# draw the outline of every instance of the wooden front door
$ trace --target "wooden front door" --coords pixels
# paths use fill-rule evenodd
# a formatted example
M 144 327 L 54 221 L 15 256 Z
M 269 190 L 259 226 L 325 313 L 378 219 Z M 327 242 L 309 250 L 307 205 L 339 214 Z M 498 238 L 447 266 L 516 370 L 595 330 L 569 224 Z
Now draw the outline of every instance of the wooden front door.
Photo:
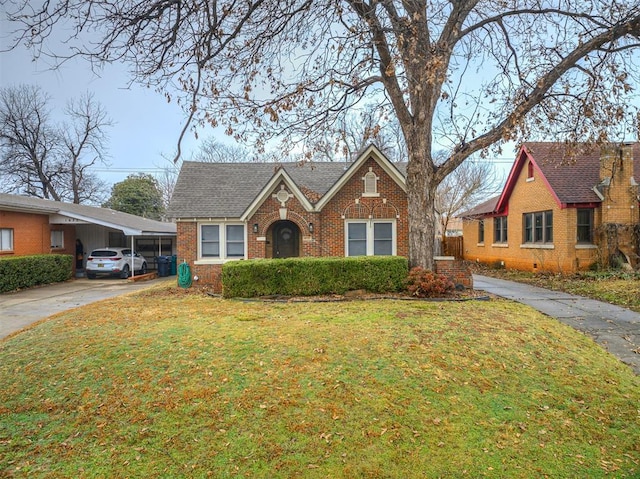
M 290 221 L 278 221 L 273 228 L 273 258 L 278 258 L 299 257 L 299 251 L 300 231 L 296 224 Z

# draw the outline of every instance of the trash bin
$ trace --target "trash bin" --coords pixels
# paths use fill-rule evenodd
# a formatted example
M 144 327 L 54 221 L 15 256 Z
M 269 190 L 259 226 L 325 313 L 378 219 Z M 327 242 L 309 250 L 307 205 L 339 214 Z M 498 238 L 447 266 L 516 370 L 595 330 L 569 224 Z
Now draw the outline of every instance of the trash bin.
M 170 275 L 176 275 L 177 273 L 177 255 L 172 255 L 170 258 Z
M 158 276 L 163 277 L 165 277 L 169 275 L 170 265 L 170 257 L 166 256 L 159 256 L 157 257 L 158 269 Z

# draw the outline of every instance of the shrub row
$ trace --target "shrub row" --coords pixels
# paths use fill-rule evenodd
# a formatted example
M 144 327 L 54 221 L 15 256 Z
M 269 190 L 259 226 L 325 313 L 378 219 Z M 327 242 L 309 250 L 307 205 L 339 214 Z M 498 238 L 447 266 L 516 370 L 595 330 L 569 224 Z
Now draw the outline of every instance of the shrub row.
M 69 255 L 46 254 L 48 255 L 15 256 L 0 258 L 0 293 L 33 286 L 64 281 L 70 278 L 72 274 L 72 263 L 73 257 Z
M 231 262 L 224 265 L 222 271 L 223 295 L 228 298 L 237 297 L 253 297 L 277 295 L 288 295 L 301 296 L 331 294 L 342 294 L 348 291 L 364 289 L 369 292 L 396 292 L 404 289 L 408 271 L 408 260 L 403 257 L 358 257 L 356 258 L 306 258 L 266 259 Z

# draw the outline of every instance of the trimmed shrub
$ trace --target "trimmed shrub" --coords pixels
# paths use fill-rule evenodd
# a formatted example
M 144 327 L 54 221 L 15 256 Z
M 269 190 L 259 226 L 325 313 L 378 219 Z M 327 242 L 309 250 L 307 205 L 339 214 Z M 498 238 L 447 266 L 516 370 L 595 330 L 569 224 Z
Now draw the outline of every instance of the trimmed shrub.
M 408 270 L 408 262 L 406 258 L 389 256 L 389 257 L 315 258 L 266 259 L 230 262 L 224 265 L 222 271 L 223 296 L 228 298 L 235 297 L 253 297 L 277 295 L 298 296 L 305 296 L 327 294 L 342 294 L 348 291 L 361 289 L 371 292 L 393 292 L 403 290 Z
M 444 275 L 438 274 L 420 267 L 416 267 L 411 269 L 406 281 L 406 288 L 411 295 L 422 298 L 431 297 L 438 297 L 452 291 L 455 287 L 454 283 Z
M 72 265 L 73 257 L 70 255 L 49 254 L 45 255 L 15 256 L 0 258 L 0 293 L 26 288 L 38 285 L 53 283 L 68 280 L 72 274 Z

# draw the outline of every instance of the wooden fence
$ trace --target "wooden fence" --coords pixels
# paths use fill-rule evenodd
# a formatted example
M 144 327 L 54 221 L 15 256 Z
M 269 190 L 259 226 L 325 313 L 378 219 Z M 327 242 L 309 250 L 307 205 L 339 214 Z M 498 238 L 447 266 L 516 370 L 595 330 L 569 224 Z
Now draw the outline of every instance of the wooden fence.
M 441 254 L 444 256 L 452 256 L 457 259 L 463 259 L 463 236 L 457 236 L 455 237 L 446 237 L 442 245 L 441 250 Z

